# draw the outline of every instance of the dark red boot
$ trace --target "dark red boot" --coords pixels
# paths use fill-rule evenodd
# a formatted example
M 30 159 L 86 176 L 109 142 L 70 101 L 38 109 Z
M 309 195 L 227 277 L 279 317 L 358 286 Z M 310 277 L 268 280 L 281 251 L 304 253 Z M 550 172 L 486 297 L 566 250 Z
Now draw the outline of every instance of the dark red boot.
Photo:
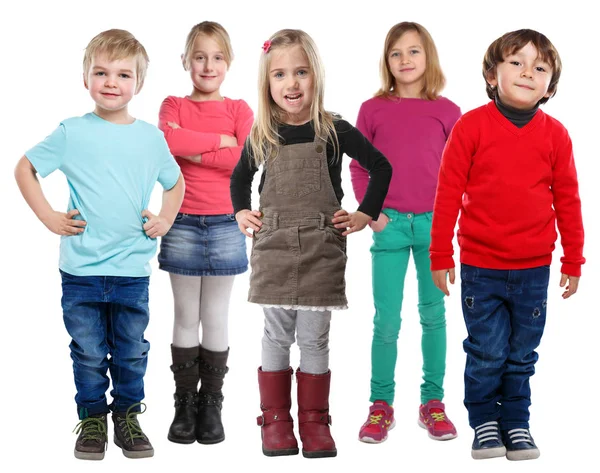
M 299 453 L 298 444 L 293 432 L 293 420 L 290 413 L 291 405 L 291 383 L 293 371 L 291 368 L 282 371 L 270 372 L 264 372 L 259 367 L 258 376 L 262 415 L 257 418 L 257 424 L 261 426 L 262 448 L 264 455 L 271 456 L 295 455 Z
M 329 414 L 329 405 L 328 401 L 330 389 L 330 382 L 331 372 L 317 375 L 303 373 L 298 369 L 296 374 L 298 387 L 298 416 L 300 437 L 303 445 L 302 452 L 304 457 L 311 458 L 334 457 L 338 454 L 330 431 L 331 418 Z

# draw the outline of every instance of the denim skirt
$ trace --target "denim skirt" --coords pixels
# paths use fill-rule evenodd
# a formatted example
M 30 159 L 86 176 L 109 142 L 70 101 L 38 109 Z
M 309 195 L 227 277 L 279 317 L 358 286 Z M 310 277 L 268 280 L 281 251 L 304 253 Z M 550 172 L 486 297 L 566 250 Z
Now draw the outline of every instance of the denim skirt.
M 167 234 L 162 237 L 158 259 L 160 269 L 177 274 L 193 276 L 219 276 L 236 275 L 247 271 L 248 265 L 246 246 L 246 237 L 240 230 L 233 214 L 203 216 L 179 213 L 173 225 Z

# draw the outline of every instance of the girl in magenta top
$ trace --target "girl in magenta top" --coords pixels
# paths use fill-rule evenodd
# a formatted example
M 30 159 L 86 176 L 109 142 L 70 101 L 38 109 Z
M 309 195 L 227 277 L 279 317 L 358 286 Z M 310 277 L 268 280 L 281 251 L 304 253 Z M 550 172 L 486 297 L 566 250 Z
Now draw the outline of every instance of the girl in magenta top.
M 420 322 L 422 326 L 423 377 L 418 425 L 427 429 L 430 437 L 437 440 L 455 438 L 456 430 L 446 415 L 443 400 L 443 380 L 445 372 L 446 342 L 444 295 L 433 283 L 430 270 L 429 251 L 432 213 L 442 152 L 452 128 L 461 115 L 459 107 L 449 100 L 439 95 L 445 83 L 434 42 L 426 29 L 417 23 L 404 22 L 393 26 L 386 37 L 381 65 L 382 87 L 375 97 L 361 104 L 356 127 L 388 158 L 394 170 L 390 187 L 378 220 L 370 223 L 373 231 L 372 260 L 373 295 L 375 308 L 372 348 L 371 405 L 367 420 L 360 429 L 359 440 L 377 444 L 387 439 L 387 433 L 395 424 L 392 406 L 395 392 L 394 374 L 397 356 L 397 341 L 400 328 L 404 282 L 411 250 L 417 271 Z M 361 167 L 351 162 L 350 168 L 353 187 L 357 200 L 362 200 L 370 177 Z
M 170 273 L 174 302 L 174 327 L 172 349 L 173 364 L 171 368 L 175 378 L 175 416 L 167 437 L 173 442 L 213 444 L 225 440 L 221 418 L 223 378 L 227 371 L 228 345 L 228 306 L 235 275 L 246 272 L 248 265 L 244 235 L 239 232 L 233 213 L 229 190 L 231 174 L 240 157 L 243 146 L 252 126 L 253 113 L 244 100 L 232 100 L 221 95 L 220 88 L 233 58 L 229 35 L 219 23 L 205 21 L 193 27 L 188 35 L 184 52 L 181 57 L 184 69 L 190 73 L 193 89 L 187 97 L 167 97 L 160 108 L 159 127 L 164 133 L 171 152 L 176 157 L 186 182 L 186 190 L 183 204 L 172 228 L 163 238 L 158 259 L 160 268 Z M 203 339 L 200 343 L 200 324 Z

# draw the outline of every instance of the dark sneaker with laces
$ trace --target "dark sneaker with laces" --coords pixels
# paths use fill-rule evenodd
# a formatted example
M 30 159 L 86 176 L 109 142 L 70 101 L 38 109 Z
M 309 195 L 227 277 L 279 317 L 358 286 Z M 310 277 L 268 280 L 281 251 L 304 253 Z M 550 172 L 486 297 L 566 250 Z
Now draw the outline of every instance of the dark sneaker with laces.
M 141 403 L 137 403 L 130 406 L 125 413 L 121 412 L 114 412 L 112 415 L 114 426 L 114 443 L 121 448 L 124 455 L 129 458 L 141 458 L 152 457 L 154 454 L 154 450 L 149 440 L 142 430 L 138 420 L 137 416 L 145 412 L 145 404 Z M 133 411 L 138 405 L 143 407 L 143 411 Z
M 529 429 L 525 428 L 517 428 L 503 431 L 503 436 L 507 451 L 506 454 L 507 459 L 515 461 L 524 460 L 536 459 L 540 456 L 540 452 L 530 434 Z
M 75 428 L 74 431 L 79 434 L 75 445 L 74 454 L 76 458 L 87 460 L 101 460 L 104 458 L 107 441 L 107 414 L 103 413 L 90 416 L 80 421 Z
M 472 458 L 477 459 L 485 459 L 505 456 L 506 452 L 506 448 L 502 441 L 498 423 L 497 421 L 491 421 L 480 425 L 475 428 L 475 437 L 472 446 Z

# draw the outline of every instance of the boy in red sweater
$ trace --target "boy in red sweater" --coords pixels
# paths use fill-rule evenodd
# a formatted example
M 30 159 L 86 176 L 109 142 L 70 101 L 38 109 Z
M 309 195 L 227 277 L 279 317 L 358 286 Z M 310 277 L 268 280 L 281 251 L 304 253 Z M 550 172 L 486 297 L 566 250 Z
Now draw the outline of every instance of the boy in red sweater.
M 570 137 L 563 125 L 537 108 L 556 93 L 561 70 L 561 62 L 557 51 L 545 36 L 533 30 L 520 30 L 505 34 L 490 45 L 484 57 L 483 72 L 490 103 L 464 114 L 455 125 L 443 153 L 434 208 L 430 253 L 432 273 L 436 286 L 449 296 L 446 280 L 455 281 L 452 238 L 459 210 L 458 242 L 460 247 L 462 304 L 468 336 L 464 343 L 467 359 L 465 371 L 465 404 L 469 413 L 469 422 L 476 432 L 471 457 L 479 459 L 506 455 L 509 460 L 537 459 L 539 451 L 529 432 L 530 379 L 538 356 L 536 352 L 545 324 L 549 267 L 557 236 L 556 223 L 560 232 L 563 251 L 560 286 L 566 288 L 562 298 L 568 298 L 577 291 L 583 257 L 584 235 L 577 178 Z

